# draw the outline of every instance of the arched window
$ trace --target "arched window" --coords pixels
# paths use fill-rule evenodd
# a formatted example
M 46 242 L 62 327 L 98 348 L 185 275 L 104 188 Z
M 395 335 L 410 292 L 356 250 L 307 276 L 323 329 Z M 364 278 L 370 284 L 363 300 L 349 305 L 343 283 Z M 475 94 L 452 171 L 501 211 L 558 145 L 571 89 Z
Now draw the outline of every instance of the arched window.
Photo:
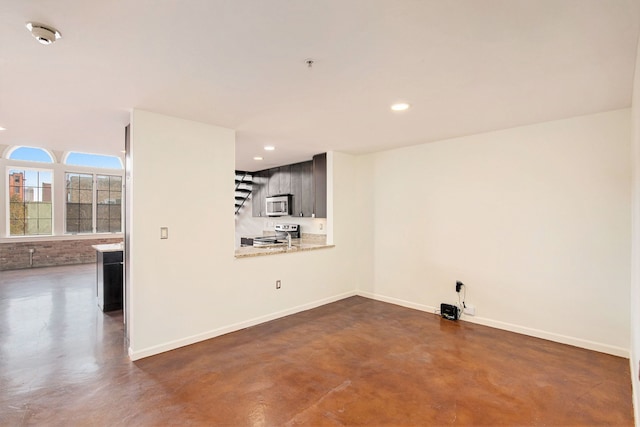
M 54 163 L 52 155 L 47 151 L 41 148 L 27 147 L 23 146 L 19 146 L 11 150 L 8 155 L 8 159 L 48 163 Z
M 75 152 L 69 152 L 66 157 L 64 163 L 68 165 L 82 166 L 99 168 L 118 169 L 123 169 L 122 161 L 119 157 L 107 155 L 92 154 Z

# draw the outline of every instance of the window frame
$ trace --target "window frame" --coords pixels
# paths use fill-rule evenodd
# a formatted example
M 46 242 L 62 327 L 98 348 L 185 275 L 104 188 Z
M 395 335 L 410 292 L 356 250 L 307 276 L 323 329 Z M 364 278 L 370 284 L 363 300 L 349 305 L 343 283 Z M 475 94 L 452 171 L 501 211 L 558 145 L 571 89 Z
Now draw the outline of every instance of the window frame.
M 5 216 L 4 220 L 0 218 L 0 242 L 20 241 L 25 242 L 65 240 L 76 240 L 93 239 L 103 237 L 107 238 L 123 236 L 125 229 L 125 198 L 126 175 L 124 167 L 116 169 L 106 167 L 66 165 L 61 159 L 65 158 L 65 152 L 54 152 L 50 149 L 23 145 L 8 145 L 4 147 L 0 146 L 0 170 L 5 172 L 5 177 L 0 179 L 0 199 L 5 204 L 4 208 Z M 120 232 L 104 232 L 73 234 L 66 233 L 65 214 L 65 174 L 68 170 L 73 173 L 116 176 L 121 178 L 122 187 Z M 28 170 L 36 170 L 53 171 L 52 194 L 52 229 L 51 234 L 41 235 L 11 235 L 10 222 L 10 200 L 9 187 L 14 184 L 9 182 L 9 169 Z M 47 152 L 54 162 L 48 162 L 14 159 L 9 159 L 10 154 L 20 147 L 35 148 Z M 122 156 L 114 155 L 114 157 L 122 158 Z
M 93 167 L 91 171 L 80 171 L 64 170 L 63 177 L 65 183 L 63 196 L 64 200 L 63 215 L 63 235 L 68 236 L 104 235 L 111 235 L 123 233 L 124 214 L 124 205 L 123 200 L 124 190 L 123 186 L 124 178 L 124 174 L 107 173 L 108 169 L 98 172 Z M 68 174 L 87 175 L 92 175 L 92 232 L 69 232 L 67 229 L 67 200 L 66 193 L 67 189 L 66 184 Z M 97 201 L 98 191 L 97 184 L 98 176 L 117 177 L 121 179 L 121 189 L 120 218 L 121 222 L 119 231 L 97 231 L 98 219 L 98 199 Z
M 6 160 L 10 162 L 23 162 L 27 163 L 48 164 L 52 165 L 56 163 L 54 154 L 49 150 L 44 148 L 21 145 L 17 145 L 8 148 L 5 155 Z M 49 161 L 30 160 L 20 159 L 15 159 L 11 157 L 16 151 L 23 148 L 24 148 L 42 151 L 44 153 L 49 156 Z
M 49 168 L 43 167 L 14 165 L 8 164 L 5 169 L 5 176 L 3 180 L 6 193 L 5 202 L 6 224 L 6 237 L 11 238 L 19 238 L 50 237 L 55 236 L 55 204 L 56 206 L 55 197 L 55 170 L 53 167 Z M 50 217 L 51 224 L 50 226 L 51 230 L 50 234 L 21 234 L 11 235 L 11 188 L 15 187 L 9 178 L 11 170 L 32 171 L 39 172 L 47 172 L 51 174 L 51 219 Z M 53 165 L 53 163 L 42 163 L 40 164 Z M 21 188 L 25 188 L 24 183 Z M 28 162 L 20 161 L 19 162 L 27 163 Z M 22 200 L 24 204 L 26 201 Z
M 113 155 L 100 154 L 94 153 L 89 153 L 78 151 L 67 151 L 64 155 L 61 163 L 69 167 L 75 168 L 76 167 L 89 168 L 93 170 L 124 170 L 124 163 L 121 157 Z M 119 162 L 119 168 L 103 167 L 100 166 L 86 165 L 74 163 L 68 163 L 70 157 L 74 155 L 84 155 L 96 157 L 109 158 L 113 158 Z

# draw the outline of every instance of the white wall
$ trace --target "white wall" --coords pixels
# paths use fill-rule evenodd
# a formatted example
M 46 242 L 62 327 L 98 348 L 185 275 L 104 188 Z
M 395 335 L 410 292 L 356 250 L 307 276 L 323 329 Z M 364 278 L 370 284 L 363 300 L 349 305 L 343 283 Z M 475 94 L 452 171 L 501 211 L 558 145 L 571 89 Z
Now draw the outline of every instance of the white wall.
M 631 322 L 631 355 L 630 360 L 632 381 L 634 397 L 634 405 L 636 425 L 640 425 L 640 383 L 638 379 L 640 358 L 640 43 L 636 62 L 632 106 L 632 146 L 631 150 L 632 170 L 632 217 L 631 221 L 632 235 L 631 293 L 630 298 Z
M 329 220 L 335 249 L 242 259 L 234 259 L 234 216 L 231 209 L 222 209 L 218 200 L 233 200 L 234 135 L 231 130 L 136 110 L 132 122 L 133 187 L 130 302 L 130 353 L 134 359 L 164 351 L 358 293 L 426 310 L 455 300 L 454 283 L 459 279 L 467 285 L 467 302 L 477 307 L 477 316 L 469 320 L 624 356 L 629 348 L 630 218 L 630 110 L 623 110 L 483 134 L 357 157 L 334 152 L 329 155 Z M 159 227 L 169 226 L 169 240 L 159 240 Z M 275 279 L 283 280 L 283 289 L 275 291 Z
M 355 171 L 356 159 L 349 155 L 329 153 L 335 181 L 328 191 L 337 201 L 329 215 L 336 224 L 333 230 L 336 247 L 316 251 L 238 259 L 234 259 L 234 214 L 232 209 L 234 164 L 234 132 L 227 129 L 138 110 L 134 110 L 132 117 L 132 184 L 130 271 L 129 293 L 131 310 L 129 321 L 131 358 L 136 359 L 188 344 L 348 296 L 353 295 L 359 275 L 354 267 L 360 214 L 353 200 L 356 187 Z M 159 240 L 161 226 L 169 226 L 169 240 Z M 275 279 L 282 279 L 282 289 L 275 290 Z
M 468 320 L 620 355 L 629 355 L 630 211 L 630 111 L 621 110 L 455 139 L 369 155 L 362 159 L 361 193 L 366 200 L 361 201 L 373 214 L 372 223 L 373 267 L 372 280 L 362 282 L 360 292 L 369 296 L 425 310 L 434 310 L 442 302 L 456 302 L 455 281 L 463 281 L 467 288 L 467 303 L 477 306 L 477 316 Z

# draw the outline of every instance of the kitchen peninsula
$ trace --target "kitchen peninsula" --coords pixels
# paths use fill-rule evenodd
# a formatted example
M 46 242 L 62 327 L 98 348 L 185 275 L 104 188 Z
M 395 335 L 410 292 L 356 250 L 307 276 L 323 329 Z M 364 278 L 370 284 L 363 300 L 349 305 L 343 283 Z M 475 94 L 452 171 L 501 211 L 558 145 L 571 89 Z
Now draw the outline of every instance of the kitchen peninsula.
M 114 244 L 92 245 L 97 253 L 97 272 L 96 295 L 99 308 L 104 312 L 118 310 L 122 310 L 123 294 L 123 254 L 124 248 L 122 243 Z
M 335 247 L 333 245 L 329 245 L 322 243 L 313 242 L 303 238 L 301 239 L 291 239 L 291 248 L 288 247 L 287 243 L 281 243 L 259 247 L 251 246 L 236 248 L 235 255 L 236 258 L 243 258 L 250 257 L 274 255 L 286 253 L 307 251 L 316 250 Z

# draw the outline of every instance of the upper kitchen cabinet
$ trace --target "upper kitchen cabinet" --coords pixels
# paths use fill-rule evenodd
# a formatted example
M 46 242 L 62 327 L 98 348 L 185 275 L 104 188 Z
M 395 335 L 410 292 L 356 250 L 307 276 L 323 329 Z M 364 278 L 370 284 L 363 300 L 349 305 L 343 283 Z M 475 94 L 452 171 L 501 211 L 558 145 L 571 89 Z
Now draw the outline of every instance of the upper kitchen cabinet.
M 298 163 L 291 165 L 291 192 L 293 195 L 293 216 L 304 217 L 313 217 L 314 208 L 313 177 L 312 175 L 313 165 L 311 160 L 306 162 Z
M 265 217 L 265 197 L 286 194 L 292 194 L 292 216 L 326 218 L 327 212 L 327 168 L 326 153 L 314 156 L 312 160 L 256 172 L 253 177 L 252 212 L 254 217 Z
M 291 194 L 291 166 L 287 165 L 276 168 L 269 169 L 268 188 L 268 194 L 265 196 L 273 196 L 285 194 Z
M 265 199 L 267 191 L 268 171 L 265 170 L 254 173 L 253 177 L 252 194 L 252 217 L 260 217 L 265 216 Z
M 291 185 L 291 168 L 290 164 L 285 166 L 278 167 L 279 181 L 279 194 L 292 194 Z
M 327 158 L 326 153 L 324 153 L 313 156 L 313 166 L 314 208 L 315 218 L 327 218 Z

